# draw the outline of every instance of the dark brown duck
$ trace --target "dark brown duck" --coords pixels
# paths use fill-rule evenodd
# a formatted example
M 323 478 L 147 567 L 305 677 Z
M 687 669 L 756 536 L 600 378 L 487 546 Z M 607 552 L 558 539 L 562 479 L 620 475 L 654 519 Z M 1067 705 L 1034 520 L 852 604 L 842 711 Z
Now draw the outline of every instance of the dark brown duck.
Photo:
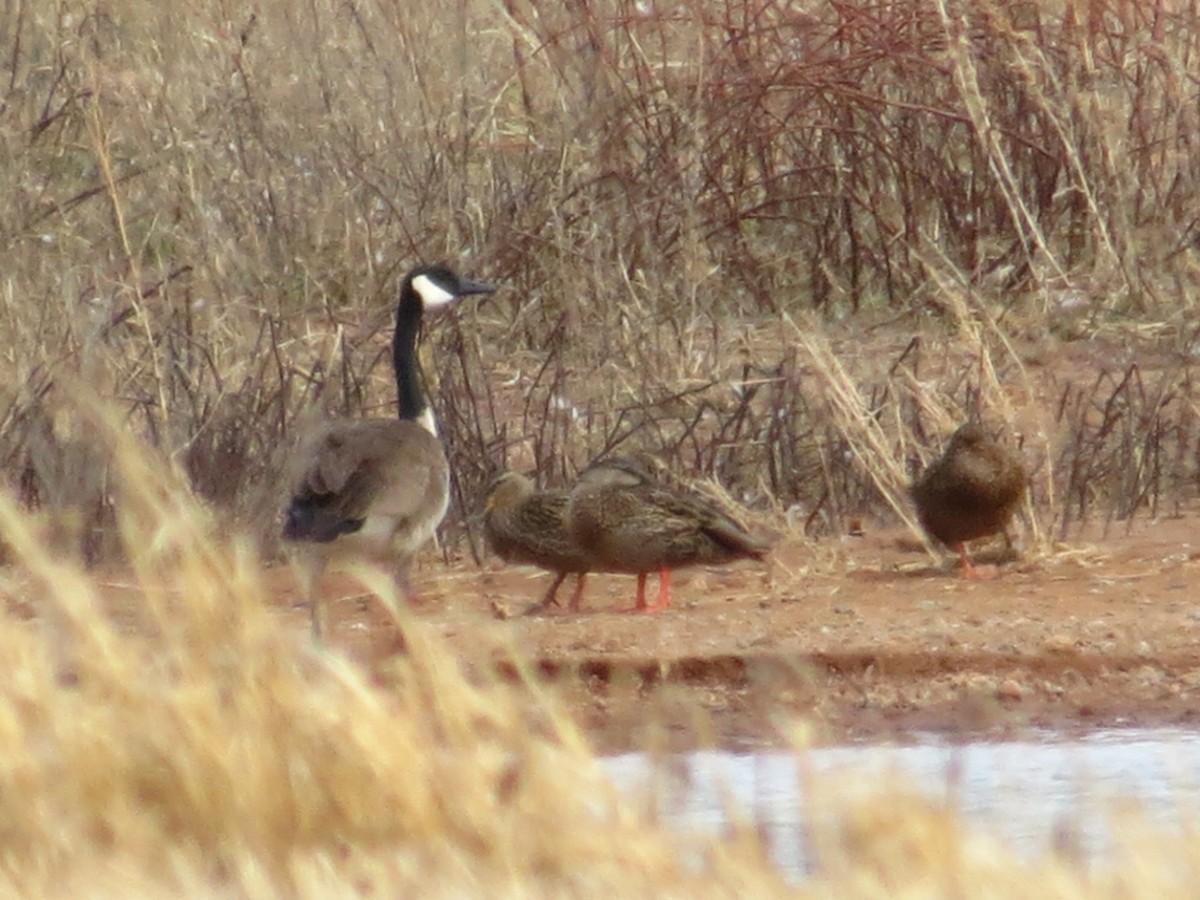
M 1028 476 L 1020 459 L 1015 452 L 990 438 L 980 424 L 969 423 L 960 427 L 952 436 L 942 456 L 931 464 L 914 484 L 911 491 L 922 527 L 932 538 L 959 552 L 964 577 L 979 577 L 966 551 L 966 542 L 1003 531 L 1024 496 Z

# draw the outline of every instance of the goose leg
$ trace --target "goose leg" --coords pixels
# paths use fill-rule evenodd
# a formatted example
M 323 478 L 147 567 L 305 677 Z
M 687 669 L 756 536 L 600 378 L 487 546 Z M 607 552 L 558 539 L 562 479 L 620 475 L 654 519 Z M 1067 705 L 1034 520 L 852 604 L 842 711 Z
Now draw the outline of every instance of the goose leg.
M 417 606 L 422 603 L 422 598 L 418 591 L 414 588 L 410 579 L 409 568 L 409 564 L 406 560 L 406 562 L 397 567 L 396 581 L 399 587 L 406 604 L 410 607 Z
M 311 632 L 315 642 L 322 643 L 324 635 L 324 610 L 317 590 L 320 577 L 325 567 L 325 560 L 321 555 L 298 550 L 292 557 L 293 572 L 296 578 L 302 599 L 301 604 L 309 607 Z
M 306 591 L 310 612 L 311 633 L 314 643 L 323 644 L 325 637 L 325 605 L 317 589 L 321 574 L 324 568 L 323 560 L 317 560 L 309 570 L 308 584 Z
M 315 595 L 310 598 L 311 635 L 315 643 L 320 644 L 324 642 L 324 636 L 325 628 L 324 624 L 325 610 L 320 598 Z

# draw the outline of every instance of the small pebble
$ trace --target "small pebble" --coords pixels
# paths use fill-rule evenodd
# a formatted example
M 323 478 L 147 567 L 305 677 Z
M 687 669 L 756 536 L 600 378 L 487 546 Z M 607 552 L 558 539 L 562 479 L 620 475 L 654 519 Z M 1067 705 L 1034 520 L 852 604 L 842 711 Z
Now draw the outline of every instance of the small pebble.
M 1019 701 L 1024 698 L 1026 691 L 1025 687 L 1015 679 L 1010 678 L 1003 681 L 997 688 L 996 694 L 999 699 Z
M 1048 653 L 1068 653 L 1076 651 L 1075 642 L 1070 636 L 1063 634 L 1055 634 L 1046 640 L 1043 646 L 1044 651 Z

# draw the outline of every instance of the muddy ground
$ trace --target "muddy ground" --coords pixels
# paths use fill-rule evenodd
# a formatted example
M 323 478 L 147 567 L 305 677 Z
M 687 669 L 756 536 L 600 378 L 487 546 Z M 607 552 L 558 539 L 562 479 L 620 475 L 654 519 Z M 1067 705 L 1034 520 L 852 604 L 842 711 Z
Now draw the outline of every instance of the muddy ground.
M 582 612 L 520 616 L 548 586 L 548 576 L 530 568 L 455 563 L 448 569 L 430 553 L 417 576 L 422 598 L 417 614 L 436 629 L 475 671 L 495 668 L 513 680 L 524 659 L 556 691 L 599 749 L 775 744 L 796 736 L 822 742 L 905 739 L 920 730 L 973 739 L 1009 737 L 1040 729 L 1200 724 L 1200 553 L 1193 538 L 1199 518 L 1193 513 L 1180 518 L 1112 524 L 1106 534 L 1081 534 L 1041 555 L 1027 552 L 1010 562 L 982 567 L 991 579 L 964 581 L 949 559 L 938 565 L 900 531 L 881 531 L 835 541 L 782 540 L 767 566 L 752 563 L 676 574 L 674 605 L 654 615 L 621 613 L 633 601 L 634 578 L 596 575 L 589 579 Z M 347 576 L 332 574 L 323 583 L 334 621 L 332 642 L 383 673 L 398 643 L 387 614 Z M 300 631 L 307 623 L 282 570 L 275 593 L 284 619 Z M 570 580 L 561 591 L 563 603 L 570 597 Z

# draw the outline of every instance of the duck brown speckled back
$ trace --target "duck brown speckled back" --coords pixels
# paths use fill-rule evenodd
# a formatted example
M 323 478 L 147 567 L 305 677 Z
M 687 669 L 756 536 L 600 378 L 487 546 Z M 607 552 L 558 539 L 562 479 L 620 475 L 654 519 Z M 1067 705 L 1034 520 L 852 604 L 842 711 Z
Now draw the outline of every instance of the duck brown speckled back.
M 488 491 L 484 517 L 484 534 L 492 550 L 506 562 L 531 564 L 555 573 L 556 577 L 543 598 L 531 611 L 537 611 L 556 603 L 556 591 L 568 574 L 576 574 L 579 578 L 570 606 L 572 610 L 577 610 L 582 595 L 584 576 L 592 567 L 587 556 L 567 532 L 565 517 L 569 492 L 558 490 L 537 490 L 529 479 L 517 472 L 505 472 L 494 480 Z
M 761 559 L 769 549 L 710 500 L 655 480 L 644 466 L 623 456 L 597 462 L 584 472 L 571 492 L 567 515 L 568 529 L 573 539 L 599 568 L 639 575 L 638 610 L 661 608 L 669 603 L 669 572 L 679 567 L 707 564 L 720 564 L 748 558 Z M 651 570 L 660 572 L 660 601 L 651 608 L 644 601 L 644 578 Z

